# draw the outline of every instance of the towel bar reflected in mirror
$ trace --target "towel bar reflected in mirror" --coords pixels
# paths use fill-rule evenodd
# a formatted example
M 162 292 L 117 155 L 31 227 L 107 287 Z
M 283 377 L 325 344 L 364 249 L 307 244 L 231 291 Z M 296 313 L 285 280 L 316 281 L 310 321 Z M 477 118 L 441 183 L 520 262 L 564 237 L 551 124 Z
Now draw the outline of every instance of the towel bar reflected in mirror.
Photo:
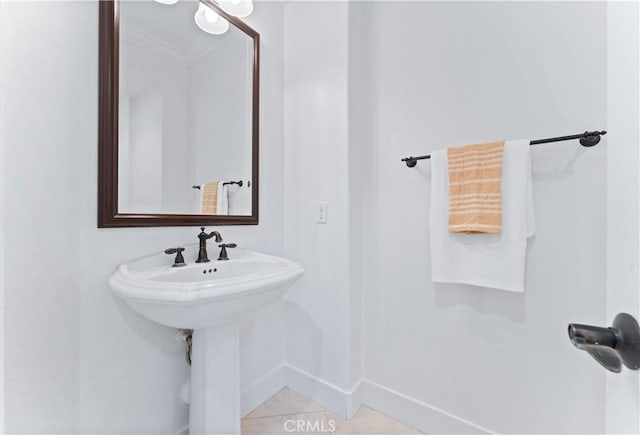
M 239 187 L 243 187 L 244 183 L 245 182 L 241 180 L 239 181 L 233 181 L 225 182 L 222 184 L 226 186 L 229 185 L 238 185 Z M 193 184 L 192 189 L 196 189 L 200 190 L 201 189 L 201 185 L 194 185 Z M 250 187 L 251 185 L 251 181 L 248 180 L 247 183 L 247 187 Z

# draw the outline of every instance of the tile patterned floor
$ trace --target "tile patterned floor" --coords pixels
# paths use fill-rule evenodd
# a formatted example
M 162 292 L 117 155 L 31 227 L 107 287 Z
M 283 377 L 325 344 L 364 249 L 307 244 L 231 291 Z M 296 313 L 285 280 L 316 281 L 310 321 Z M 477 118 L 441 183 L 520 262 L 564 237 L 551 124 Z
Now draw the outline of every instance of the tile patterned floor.
M 247 435 L 318 434 L 329 435 L 333 434 L 386 435 L 421 434 L 420 432 L 410 427 L 363 405 L 351 420 L 344 420 L 321 406 L 287 388 L 284 388 L 248 415 L 242 421 L 242 434 Z

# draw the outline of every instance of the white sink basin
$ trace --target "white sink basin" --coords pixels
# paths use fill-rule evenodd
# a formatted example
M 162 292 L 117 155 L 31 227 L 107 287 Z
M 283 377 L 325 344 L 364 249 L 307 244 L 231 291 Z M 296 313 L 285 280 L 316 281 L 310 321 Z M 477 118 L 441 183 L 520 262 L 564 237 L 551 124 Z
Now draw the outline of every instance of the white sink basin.
M 108 282 L 115 294 L 123 299 L 136 311 L 155 322 L 172 327 L 190 329 L 204 329 L 229 320 L 238 315 L 258 309 L 281 298 L 293 282 L 303 274 L 302 266 L 285 259 L 237 249 L 230 251 L 231 260 L 194 264 L 196 247 L 184 251 L 184 256 L 189 265 L 182 267 L 172 267 L 173 257 L 162 253 L 121 264 Z
M 192 261 L 196 256 L 197 247 L 191 246 L 183 253 L 188 265 L 181 267 L 172 267 L 173 257 L 162 253 L 121 264 L 108 282 L 116 295 L 124 300 L 136 311 L 155 322 L 175 328 L 193 329 L 189 424 L 189 433 L 196 435 L 240 434 L 239 340 L 236 317 L 258 309 L 281 298 L 293 282 L 303 274 L 303 268 L 297 264 L 282 258 L 236 249 L 229 252 L 230 260 L 196 264 Z M 215 248 L 210 246 L 210 256 Z

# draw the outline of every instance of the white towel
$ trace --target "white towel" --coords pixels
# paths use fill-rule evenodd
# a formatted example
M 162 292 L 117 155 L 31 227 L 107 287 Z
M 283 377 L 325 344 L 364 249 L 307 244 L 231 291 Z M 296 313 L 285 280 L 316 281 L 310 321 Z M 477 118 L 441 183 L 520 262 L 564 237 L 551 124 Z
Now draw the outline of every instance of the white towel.
M 229 208 L 228 191 L 227 186 L 224 185 L 224 182 L 220 181 L 218 185 L 217 201 L 216 214 L 219 215 L 229 215 Z
M 448 226 L 448 211 L 449 193 L 446 149 L 431 153 L 432 176 L 430 217 L 430 224 L 432 279 L 435 282 L 468 284 L 517 292 L 524 292 L 527 239 L 533 235 L 535 230 L 529 140 L 515 140 L 505 142 L 503 159 L 502 188 L 503 202 L 502 206 L 503 224 L 501 234 L 471 234 L 449 233 Z

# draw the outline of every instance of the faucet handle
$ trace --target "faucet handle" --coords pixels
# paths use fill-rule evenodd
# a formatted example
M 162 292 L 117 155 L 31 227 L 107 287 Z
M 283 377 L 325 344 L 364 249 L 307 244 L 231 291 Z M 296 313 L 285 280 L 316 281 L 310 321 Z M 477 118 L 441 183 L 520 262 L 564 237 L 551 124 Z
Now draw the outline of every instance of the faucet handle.
M 178 247 L 176 248 L 170 248 L 165 250 L 164 253 L 169 255 L 176 254 L 176 255 L 173 266 L 171 267 L 178 267 L 185 266 L 186 264 L 183 257 L 182 252 L 186 249 L 182 247 Z
M 233 243 L 229 243 L 229 244 L 224 243 L 219 245 L 217 245 L 221 248 L 222 248 L 219 255 L 218 260 L 229 260 L 229 259 L 226 248 L 236 248 L 238 244 Z

